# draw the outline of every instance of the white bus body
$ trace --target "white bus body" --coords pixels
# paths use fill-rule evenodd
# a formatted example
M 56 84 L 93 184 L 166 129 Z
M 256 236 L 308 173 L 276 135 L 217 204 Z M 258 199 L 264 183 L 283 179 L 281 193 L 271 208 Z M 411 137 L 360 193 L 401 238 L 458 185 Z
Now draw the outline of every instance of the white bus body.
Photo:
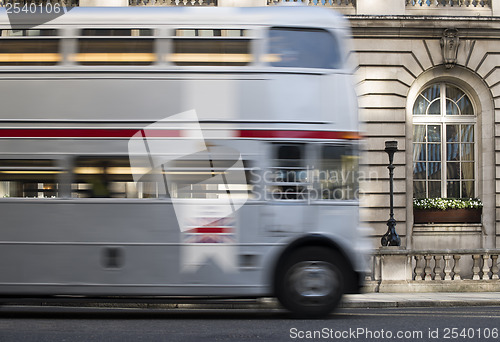
M 357 152 L 359 140 L 356 97 L 353 90 L 351 69 L 348 65 L 348 22 L 331 10 L 297 6 L 260 8 L 77 8 L 46 24 L 20 31 L 11 30 L 6 13 L 0 11 L 0 218 L 0 296 L 199 296 L 254 297 L 277 296 L 287 309 L 310 316 L 328 314 L 338 303 L 342 293 L 359 291 L 363 277 L 365 248 L 359 227 L 357 191 Z M 180 113 L 195 113 L 207 152 L 185 156 L 181 152 L 192 140 L 192 122 L 170 122 L 156 130 L 155 140 L 179 145 L 179 151 L 166 151 L 175 162 L 143 183 L 133 181 L 130 148 L 134 135 Z M 227 176 L 238 159 L 246 180 L 225 188 L 219 184 L 197 185 L 203 174 Z M 182 229 L 173 200 L 186 201 L 204 210 L 193 210 L 190 229 Z M 235 194 L 246 201 L 230 215 L 218 213 L 221 199 Z M 166 189 L 160 178 L 169 176 L 173 185 Z M 202 166 L 208 154 L 211 167 Z

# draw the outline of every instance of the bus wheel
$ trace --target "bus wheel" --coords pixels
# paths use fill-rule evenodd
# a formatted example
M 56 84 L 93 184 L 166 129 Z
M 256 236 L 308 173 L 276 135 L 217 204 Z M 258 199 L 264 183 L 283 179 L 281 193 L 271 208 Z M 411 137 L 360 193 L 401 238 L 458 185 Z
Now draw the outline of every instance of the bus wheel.
M 344 291 L 344 277 L 339 264 L 340 259 L 337 254 L 326 248 L 322 247 L 306 247 L 298 250 L 289 256 L 277 271 L 276 286 L 276 295 L 278 299 L 284 307 L 296 315 L 308 317 L 316 317 L 328 315 L 338 306 Z

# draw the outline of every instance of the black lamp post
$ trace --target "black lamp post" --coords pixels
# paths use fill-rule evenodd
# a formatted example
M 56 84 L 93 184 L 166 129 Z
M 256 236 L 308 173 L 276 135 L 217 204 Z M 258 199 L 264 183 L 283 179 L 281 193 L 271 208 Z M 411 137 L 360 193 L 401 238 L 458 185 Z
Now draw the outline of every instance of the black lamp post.
M 400 246 L 401 242 L 400 238 L 396 232 L 395 228 L 396 224 L 396 220 L 394 218 L 394 199 L 393 201 L 394 193 L 393 179 L 394 177 L 394 168 L 393 162 L 394 158 L 394 154 L 397 150 L 397 141 L 385 141 L 385 151 L 389 157 L 389 167 L 388 165 L 390 180 L 390 217 L 387 222 L 388 230 L 381 240 L 382 246 Z

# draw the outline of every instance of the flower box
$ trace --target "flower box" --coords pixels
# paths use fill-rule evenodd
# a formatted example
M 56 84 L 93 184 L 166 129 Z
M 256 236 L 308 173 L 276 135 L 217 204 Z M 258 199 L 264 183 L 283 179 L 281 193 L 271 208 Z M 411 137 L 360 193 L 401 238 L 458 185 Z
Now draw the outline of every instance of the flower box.
M 424 209 L 414 209 L 414 223 L 418 224 L 427 223 L 481 223 L 482 208 L 468 209 L 450 209 L 446 210 Z
M 478 199 L 462 199 L 440 198 L 426 198 L 422 199 L 413 199 L 414 219 L 414 223 L 481 223 L 482 208 L 483 206 L 482 202 Z

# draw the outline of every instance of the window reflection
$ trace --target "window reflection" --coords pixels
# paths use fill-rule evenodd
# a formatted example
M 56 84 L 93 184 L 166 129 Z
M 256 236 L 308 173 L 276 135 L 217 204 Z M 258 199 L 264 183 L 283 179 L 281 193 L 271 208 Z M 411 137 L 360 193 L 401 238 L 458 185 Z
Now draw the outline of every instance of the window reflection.
M 340 50 L 335 36 L 325 30 L 315 29 L 272 28 L 269 33 L 270 37 L 269 55 L 266 57 L 272 66 L 279 67 L 323 68 L 326 69 L 335 69 L 340 67 L 341 61 Z
M 354 146 L 338 145 L 323 146 L 321 153 L 321 165 L 319 179 L 319 184 L 322 196 L 322 199 L 351 200 L 356 199 L 359 186 L 358 181 L 358 169 L 359 157 Z

